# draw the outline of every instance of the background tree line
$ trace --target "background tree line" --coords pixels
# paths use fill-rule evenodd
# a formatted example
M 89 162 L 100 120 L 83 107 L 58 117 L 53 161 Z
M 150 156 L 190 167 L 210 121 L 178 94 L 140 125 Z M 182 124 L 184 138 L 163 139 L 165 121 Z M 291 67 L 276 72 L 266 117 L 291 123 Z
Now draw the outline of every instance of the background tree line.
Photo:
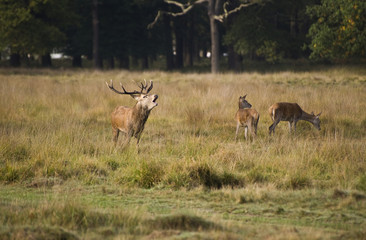
M 179 11 L 178 7 L 160 0 L 0 0 L 0 44 L 1 58 L 12 66 L 29 66 L 31 62 L 38 61 L 43 66 L 52 67 L 51 52 L 61 52 L 71 57 L 73 67 L 82 67 L 84 58 L 92 60 L 94 68 L 123 68 L 128 69 L 133 65 L 139 64 L 141 68 L 146 69 L 155 61 L 165 62 L 165 69 L 170 70 L 195 65 L 211 52 L 210 20 L 207 9 L 209 4 L 198 4 L 184 15 L 174 17 L 168 14 L 162 15 L 153 28 L 146 28 L 154 19 L 158 11 L 175 12 Z M 330 61 L 334 62 L 364 59 L 366 55 L 366 1 L 362 0 L 273 0 L 251 5 L 230 15 L 218 24 L 219 52 L 221 57 L 225 53 L 228 69 L 240 70 L 243 59 L 263 61 L 274 63 L 287 59 L 309 58 L 313 60 Z M 228 9 L 233 9 L 243 2 L 239 0 L 224 1 L 214 0 L 215 4 L 220 5 L 227 4 Z

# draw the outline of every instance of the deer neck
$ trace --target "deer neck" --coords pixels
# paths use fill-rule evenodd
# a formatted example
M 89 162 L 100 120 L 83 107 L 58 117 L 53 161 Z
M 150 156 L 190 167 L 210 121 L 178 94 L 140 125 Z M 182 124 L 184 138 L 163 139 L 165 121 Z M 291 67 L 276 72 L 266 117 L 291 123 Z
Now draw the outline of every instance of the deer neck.
M 304 111 L 302 111 L 302 114 L 300 119 L 303 120 L 307 121 L 311 123 L 313 123 L 315 119 L 315 116 L 312 114 L 310 114 Z
M 144 125 L 147 120 L 149 116 L 150 112 L 147 108 L 145 108 L 139 104 L 136 104 L 133 109 L 132 113 L 133 125 L 134 130 L 136 133 L 140 132 L 144 129 Z

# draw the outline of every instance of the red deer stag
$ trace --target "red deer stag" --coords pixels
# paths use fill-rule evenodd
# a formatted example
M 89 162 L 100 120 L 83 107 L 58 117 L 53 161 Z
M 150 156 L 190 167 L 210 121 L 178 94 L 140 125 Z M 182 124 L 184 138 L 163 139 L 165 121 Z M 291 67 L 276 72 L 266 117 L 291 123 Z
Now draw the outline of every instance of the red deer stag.
M 113 87 L 113 83 L 112 79 L 110 85 L 106 82 L 107 86 L 113 91 L 119 94 L 128 95 L 135 99 L 137 102 L 134 107 L 119 106 L 115 108 L 111 115 L 111 119 L 113 134 L 113 139 L 116 145 L 118 139 L 119 133 L 122 132 L 126 134 L 126 139 L 123 146 L 127 146 L 132 136 L 137 139 L 137 148 L 139 143 L 142 131 L 152 109 L 157 106 L 156 100 L 158 99 L 158 95 L 149 95 L 148 93 L 152 90 L 154 82 L 150 81 L 149 89 L 145 79 L 145 84 L 141 83 L 139 87 L 140 91 L 127 92 L 121 83 L 122 92 L 117 90 Z
M 259 120 L 259 114 L 256 110 L 251 108 L 252 106 L 250 103 L 245 100 L 246 96 L 246 95 L 242 97 L 240 95 L 239 100 L 239 108 L 237 112 L 235 117 L 237 124 L 236 131 L 235 140 L 237 140 L 237 138 L 240 126 L 243 126 L 245 130 L 245 138 L 247 141 L 247 133 L 249 129 L 249 131 L 253 138 L 256 136 L 257 132 L 257 128 Z
M 320 113 L 316 115 L 307 113 L 301 109 L 301 108 L 297 103 L 293 103 L 281 102 L 280 103 L 276 103 L 272 105 L 269 109 L 269 113 L 272 120 L 273 120 L 273 124 L 269 127 L 269 134 L 270 136 L 273 131 L 273 136 L 275 132 L 275 128 L 280 121 L 288 121 L 289 123 L 289 130 L 291 133 L 291 129 L 293 125 L 294 131 L 296 131 L 296 125 L 299 120 L 304 120 L 309 122 L 313 124 L 316 129 L 320 130 L 320 121 L 319 116 L 322 114 Z

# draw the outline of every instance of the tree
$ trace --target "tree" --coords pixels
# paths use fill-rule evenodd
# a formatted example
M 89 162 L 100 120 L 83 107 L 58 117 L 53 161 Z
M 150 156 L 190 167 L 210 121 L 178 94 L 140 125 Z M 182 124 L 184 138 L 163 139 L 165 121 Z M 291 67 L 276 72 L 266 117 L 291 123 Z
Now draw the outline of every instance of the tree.
M 0 0 L 0 42 L 2 43 L 2 47 L 9 47 L 12 55 L 18 55 L 35 54 L 43 56 L 45 57 L 42 59 L 49 61 L 48 55 L 53 49 L 62 47 L 66 40 L 66 36 L 64 32 L 67 27 L 73 24 L 74 16 L 73 12 L 69 8 L 69 0 L 50 0 L 46 1 L 36 0 L 28 2 L 29 1 L 14 1 Z
M 99 5 L 98 0 L 92 0 L 92 14 L 93 42 L 93 67 L 96 69 L 100 69 L 103 67 L 102 64 L 102 60 L 100 56 L 99 39 L 99 17 L 98 13 Z
M 366 1 L 362 0 L 322 0 L 320 5 L 315 5 L 307 8 L 307 12 L 315 21 L 311 26 L 309 32 L 309 37 L 311 37 L 311 43 L 309 46 L 312 52 L 309 58 L 316 60 L 323 60 L 344 61 L 353 58 L 362 58 L 366 57 Z
M 91 25 L 92 21 L 92 12 L 91 14 L 92 2 L 89 0 L 74 0 L 71 4 L 72 11 L 75 12 L 76 16 L 74 24 L 68 27 L 66 31 L 67 40 L 66 44 L 62 50 L 65 54 L 72 57 L 72 67 L 82 67 L 82 56 L 87 56 L 90 60 L 92 57 L 92 36 L 93 34 Z
M 306 55 L 302 49 L 305 41 L 309 25 L 310 27 L 309 19 L 305 14 L 305 6 L 313 3 L 310 0 L 278 0 L 269 2 L 265 5 L 256 5 L 245 9 L 236 14 L 229 17 L 231 24 L 227 27 L 227 31 L 224 37 L 224 44 L 235 49 L 233 50 L 242 56 L 246 56 L 251 59 L 262 59 L 270 63 L 280 62 L 282 58 L 291 58 L 295 59 Z
M 99 8 L 100 38 L 100 54 L 102 59 L 107 59 L 109 64 L 109 68 L 113 69 L 115 65 L 115 59 L 119 59 L 120 63 L 119 67 L 128 68 L 129 64 L 128 62 L 128 58 L 131 53 L 130 47 L 133 42 L 132 32 L 134 28 L 134 15 L 132 3 L 130 1 L 108 0 L 104 0 Z
M 151 28 L 157 21 L 162 14 L 167 14 L 173 16 L 180 16 L 184 15 L 190 11 L 195 5 L 205 3 L 207 4 L 207 11 L 209 18 L 210 25 L 211 43 L 211 72 L 215 73 L 219 72 L 219 61 L 220 57 L 219 44 L 219 38 L 218 21 L 222 22 L 224 18 L 235 12 L 236 12 L 245 7 L 247 7 L 258 2 L 254 0 L 242 3 L 238 6 L 232 10 L 228 11 L 225 6 L 229 5 L 229 1 L 225 1 L 223 5 L 221 0 L 198 0 L 191 3 L 183 4 L 179 2 L 175 1 L 168 0 L 164 0 L 167 4 L 171 4 L 177 6 L 181 11 L 174 13 L 173 12 L 159 11 L 155 19 L 148 27 Z

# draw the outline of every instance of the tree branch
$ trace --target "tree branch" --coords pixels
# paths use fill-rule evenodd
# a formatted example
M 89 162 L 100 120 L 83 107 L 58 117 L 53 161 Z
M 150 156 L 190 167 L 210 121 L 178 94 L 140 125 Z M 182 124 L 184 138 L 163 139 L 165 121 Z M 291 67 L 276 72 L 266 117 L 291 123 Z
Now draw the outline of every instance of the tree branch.
M 206 2 L 210 1 L 208 0 L 199 0 L 195 1 L 192 3 L 183 4 L 179 2 L 171 0 L 164 0 L 165 3 L 179 7 L 181 11 L 176 13 L 165 11 L 159 10 L 153 22 L 149 24 L 148 24 L 147 28 L 150 29 L 155 25 L 163 13 L 174 17 L 184 15 L 192 9 L 194 5 L 200 4 Z M 256 4 L 265 0 L 249 0 L 248 2 L 240 4 L 239 6 L 229 11 L 227 9 L 228 4 L 229 6 L 229 1 L 225 1 L 224 5 L 223 3 L 224 14 L 218 15 L 214 15 L 214 19 L 221 22 L 231 14 L 232 14 L 239 11 L 243 8 Z
M 243 8 L 245 8 L 255 4 L 259 2 L 261 2 L 257 0 L 254 0 L 249 2 L 240 4 L 239 6 L 229 11 L 227 11 L 227 6 L 230 4 L 228 3 L 230 2 L 226 1 L 223 6 L 224 12 L 224 14 L 214 16 L 215 19 L 221 22 L 223 22 L 224 18 L 226 18 L 230 15 L 241 10 Z
M 169 4 L 174 5 L 180 8 L 181 10 L 180 12 L 176 12 L 176 13 L 159 10 L 153 22 L 149 24 L 148 24 L 147 28 L 150 29 L 154 26 L 161 16 L 162 14 L 166 14 L 174 17 L 184 15 L 192 9 L 194 5 L 206 2 L 209 0 L 198 0 L 192 3 L 182 4 L 182 3 L 170 0 L 164 0 L 165 3 Z

